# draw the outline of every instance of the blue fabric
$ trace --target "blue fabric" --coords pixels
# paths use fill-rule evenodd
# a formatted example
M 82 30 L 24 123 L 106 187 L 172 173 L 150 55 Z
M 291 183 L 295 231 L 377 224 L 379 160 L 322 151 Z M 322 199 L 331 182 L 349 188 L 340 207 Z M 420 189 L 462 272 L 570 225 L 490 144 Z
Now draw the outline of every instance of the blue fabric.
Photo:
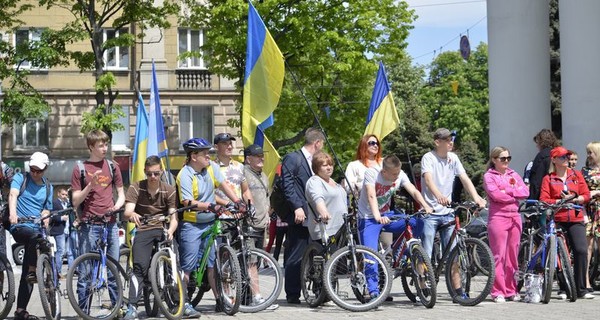
M 298 208 L 303 208 L 306 215 L 308 212 L 308 207 L 305 195 L 305 187 L 308 180 L 313 174 L 313 173 L 305 157 L 301 150 L 291 153 L 284 157 L 281 168 L 282 176 L 283 190 L 291 211 L 287 216 L 287 220 L 288 224 L 295 224 L 293 211 Z
M 52 210 L 53 206 L 52 202 L 53 190 L 52 186 L 50 184 L 50 192 L 47 192 L 45 184 L 46 178 L 43 178 L 44 183 L 39 185 L 34 182 L 31 176 L 27 180 L 27 184 L 22 194 L 20 194 L 17 200 L 17 214 L 18 218 L 36 218 L 40 217 L 40 213 L 44 209 L 48 210 Z M 24 176 L 21 172 L 14 175 L 11 185 L 11 190 L 15 189 L 19 191 L 24 180 Z M 46 201 L 45 207 L 43 208 L 44 201 Z M 45 198 L 48 193 L 48 199 Z
M 59 274 L 63 273 L 62 272 L 62 258 L 66 251 L 66 239 L 68 235 L 63 234 L 53 236 L 56 243 L 55 261 Z
M 181 223 L 179 246 L 180 262 L 182 270 L 187 273 L 195 271 L 198 268 L 200 259 L 202 259 L 204 251 L 207 245 L 212 245 L 212 243 L 208 243 L 208 239 L 203 239 L 202 236 L 204 232 L 208 231 L 211 227 L 213 223 L 198 224 L 196 223 L 185 222 Z M 214 246 L 210 251 L 207 267 L 211 269 L 214 265 L 216 254 Z
M 429 256 L 431 258 L 433 251 L 433 246 L 435 235 L 439 227 L 444 224 L 454 220 L 454 213 L 443 215 L 429 215 L 423 219 L 423 232 L 421 236 L 422 244 L 423 248 Z M 447 245 L 454 230 L 454 226 L 450 226 L 443 229 L 439 230 L 442 246 L 443 251 Z

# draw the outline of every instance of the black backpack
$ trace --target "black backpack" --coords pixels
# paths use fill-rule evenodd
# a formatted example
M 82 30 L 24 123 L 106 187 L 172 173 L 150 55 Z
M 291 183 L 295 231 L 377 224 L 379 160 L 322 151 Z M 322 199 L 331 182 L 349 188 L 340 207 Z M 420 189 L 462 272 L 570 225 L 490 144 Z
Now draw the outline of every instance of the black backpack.
M 270 203 L 271 207 L 279 218 L 283 221 L 286 221 L 288 215 L 290 210 L 289 205 L 286 199 L 282 183 L 283 179 L 277 174 L 274 179 L 273 188 L 272 192 L 270 196 Z
M 6 230 L 10 229 L 11 224 L 9 220 L 10 215 L 9 210 L 8 202 L 5 202 L 0 205 L 0 210 L 2 217 L 2 227 Z M 45 200 L 42 206 L 43 209 L 46 205 L 48 200 L 47 200 L 50 195 L 50 183 L 48 178 L 43 178 L 45 184 L 46 190 L 46 195 Z M 19 197 L 23 193 L 26 187 L 29 177 L 29 173 L 25 173 L 23 182 L 22 182 L 19 193 Z

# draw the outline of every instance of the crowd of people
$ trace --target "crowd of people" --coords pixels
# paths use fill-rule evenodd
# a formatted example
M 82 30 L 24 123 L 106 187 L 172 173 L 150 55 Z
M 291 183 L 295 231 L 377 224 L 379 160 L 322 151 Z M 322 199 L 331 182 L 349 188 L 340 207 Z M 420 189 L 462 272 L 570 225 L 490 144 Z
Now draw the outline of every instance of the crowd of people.
M 25 245 L 22 274 L 19 285 L 15 319 L 36 319 L 27 309 L 35 281 L 36 243 L 40 236 L 40 228 L 26 219 L 43 216 L 54 210 L 72 207 L 77 208 L 77 214 L 54 217 L 46 222 L 57 244 L 56 262 L 61 266 L 65 253 L 70 265 L 74 257 L 92 250 L 103 229 L 90 218 L 125 209 L 122 216 L 112 215 L 109 225 L 108 255 L 119 260 L 118 219 L 136 224 L 137 232 L 132 246 L 133 270 L 125 319 L 137 319 L 142 282 L 147 278 L 153 243 L 163 237 L 162 224 L 142 224 L 143 217 L 165 212 L 175 212 L 178 207 L 195 205 L 193 209 L 171 219 L 167 234 L 169 238 L 178 239 L 180 263 L 186 287 L 207 245 L 201 236 L 226 208 L 232 206 L 244 213 L 251 211 L 250 230 L 257 235 L 248 245 L 262 248 L 268 235 L 267 251 L 271 251 L 275 241 L 274 259 L 279 259 L 279 251 L 284 247 L 283 258 L 286 301 L 290 304 L 301 304 L 301 261 L 310 242 L 335 233 L 343 223 L 343 215 L 348 213 L 350 197 L 357 201 L 358 234 L 360 243 L 377 250 L 391 245 L 393 236 L 406 228 L 404 219 L 391 222 L 389 216 L 394 196 L 402 187 L 426 213 L 425 218 L 409 220 L 415 236 L 420 238 L 427 253 L 431 256 L 435 234 L 439 232 L 442 246 L 450 246 L 451 228 L 442 226 L 454 219 L 452 204 L 455 182 L 460 181 L 466 193 L 481 207 L 489 206 L 488 231 L 489 243 L 495 262 L 495 278 L 490 297 L 497 303 L 521 300 L 514 274 L 519 271 L 518 256 L 522 227 L 519 205 L 524 198 L 553 203 L 565 198 L 586 208 L 584 215 L 576 209 L 562 209 L 554 215 L 558 226 L 566 231 L 573 256 L 573 266 L 578 297 L 593 298 L 587 270 L 592 247 L 592 237 L 600 231 L 600 142 L 588 143 L 586 165 L 580 170 L 576 170 L 577 154 L 561 146 L 551 130 L 544 129 L 533 138 L 539 151 L 522 176 L 510 166 L 510 150 L 502 145 L 492 148 L 483 181 L 486 197 L 480 196 L 457 155 L 453 152 L 455 133 L 445 128 L 436 129 L 432 138 L 432 150 L 422 156 L 416 181 L 412 182 L 403 170 L 401 160 L 393 155 L 384 156 L 379 138 L 371 133 L 359 140 L 355 160 L 347 165 L 344 179 L 340 184 L 333 179 L 334 163 L 332 156 L 323 151 L 326 136 L 320 129 L 310 128 L 306 131 L 303 147 L 283 157 L 278 178 L 285 198 L 287 214 L 276 214 L 269 201 L 272 189 L 264 171 L 264 150 L 256 144 L 244 148 L 244 164 L 236 161 L 233 154 L 233 136 L 227 133 L 216 134 L 212 144 L 201 138 L 193 138 L 183 143 L 186 160 L 176 179 L 176 185 L 172 186 L 163 179 L 165 173 L 157 156 L 147 157 L 144 168 L 146 179 L 131 184 L 125 192 L 118 164 L 107 159 L 109 136 L 98 129 L 85 135 L 90 157 L 73 168 L 70 188 L 58 187 L 53 201 L 54 189 L 44 175 L 50 164 L 47 154 L 35 152 L 29 160 L 29 172 L 14 173 L 3 163 L 0 181 L 10 184 L 8 198 L 10 232 L 16 241 Z M 214 276 L 215 248 L 210 251 L 207 275 L 217 302 L 215 311 L 222 311 Z M 184 317 L 199 317 L 200 313 L 187 302 L 184 308 Z M 368 286 L 370 296 L 379 295 L 377 282 L 371 281 Z M 459 295 L 465 295 L 459 280 L 453 286 Z M 252 301 L 264 301 L 256 290 Z M 559 297 L 566 299 L 565 292 L 559 291 Z M 80 283 L 81 295 L 86 284 Z M 211 159 L 213 149 L 217 155 Z

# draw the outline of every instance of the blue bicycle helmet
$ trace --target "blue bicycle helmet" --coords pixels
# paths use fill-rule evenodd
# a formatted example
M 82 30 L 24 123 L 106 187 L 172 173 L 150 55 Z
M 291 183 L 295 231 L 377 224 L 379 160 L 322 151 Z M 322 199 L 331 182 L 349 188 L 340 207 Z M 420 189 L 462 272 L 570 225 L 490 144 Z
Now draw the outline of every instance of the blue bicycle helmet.
M 188 153 L 188 154 L 192 152 L 210 149 L 212 148 L 212 146 L 209 142 L 202 138 L 193 138 L 183 143 L 183 147 L 186 153 Z

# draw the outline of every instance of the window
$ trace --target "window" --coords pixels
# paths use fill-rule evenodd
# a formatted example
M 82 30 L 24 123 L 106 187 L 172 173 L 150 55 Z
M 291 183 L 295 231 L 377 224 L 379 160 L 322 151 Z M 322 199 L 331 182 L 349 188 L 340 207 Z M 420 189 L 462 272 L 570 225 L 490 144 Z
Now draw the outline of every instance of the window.
M 204 38 L 202 30 L 197 30 L 182 28 L 178 29 L 178 55 L 181 55 L 187 52 L 199 52 L 202 54 L 199 47 L 203 46 Z M 204 62 L 201 57 L 188 57 L 180 59 L 178 64 L 179 68 L 186 68 L 205 69 L 206 67 Z
M 14 144 L 16 148 L 20 148 L 24 149 L 31 148 L 48 147 L 49 142 L 48 135 L 48 122 L 47 118 L 43 119 L 28 119 L 25 123 L 20 125 L 16 124 L 14 126 Z
M 129 67 L 129 47 L 112 47 L 107 49 L 104 53 L 104 63 L 105 69 L 118 69 L 127 70 Z M 103 32 L 103 41 L 105 42 L 108 40 L 117 38 L 121 35 L 129 32 L 125 28 L 117 30 L 113 29 L 105 29 Z
M 179 136 L 182 143 L 193 137 L 206 139 L 207 141 L 212 142 L 213 136 L 213 108 L 209 106 L 179 106 Z
M 21 50 L 26 50 L 29 48 L 29 44 L 40 40 L 43 29 L 39 28 L 34 28 L 30 29 L 20 29 L 15 32 L 14 42 L 18 55 Z M 30 61 L 25 60 L 20 63 L 19 68 L 30 69 L 47 69 L 46 67 L 32 66 Z M 23 46 L 27 45 L 27 47 Z
M 125 116 L 120 118 L 115 122 L 122 125 L 125 129 L 118 131 L 113 131 L 111 145 L 114 151 L 129 151 L 130 143 L 130 106 L 122 106 L 122 110 L 125 114 Z

